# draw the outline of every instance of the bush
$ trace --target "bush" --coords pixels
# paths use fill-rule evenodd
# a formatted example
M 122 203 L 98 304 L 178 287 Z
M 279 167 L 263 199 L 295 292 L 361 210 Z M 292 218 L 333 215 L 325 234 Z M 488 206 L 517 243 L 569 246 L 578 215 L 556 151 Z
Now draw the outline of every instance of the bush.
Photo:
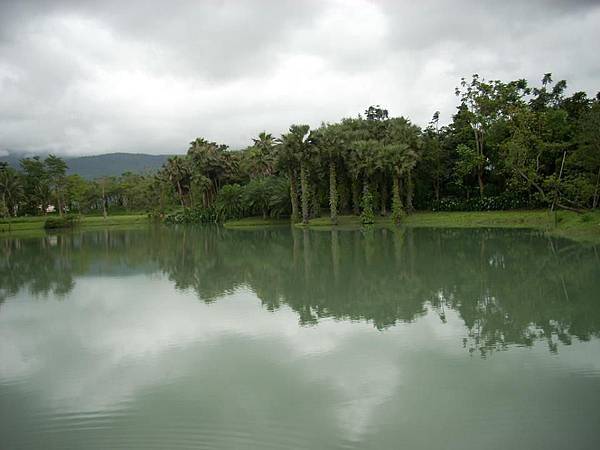
M 73 215 L 66 215 L 62 217 L 53 217 L 47 218 L 44 224 L 44 229 L 53 229 L 72 228 L 79 223 L 80 219 L 79 216 Z
M 214 205 L 208 208 L 196 207 L 179 209 L 164 216 L 164 222 L 170 224 L 197 223 L 214 223 L 251 216 L 257 216 L 277 218 L 290 214 L 290 190 L 289 183 L 284 177 L 267 177 L 253 179 L 247 184 L 242 186 L 237 184 L 225 185 L 219 191 Z
M 452 198 L 446 198 L 442 199 L 438 202 L 435 201 L 430 204 L 431 211 L 490 211 L 520 209 L 534 209 L 546 206 L 536 195 L 531 200 L 527 197 L 510 192 L 506 192 L 497 196 L 483 197 L 485 198 L 475 197 L 468 200 Z
M 362 204 L 361 221 L 363 225 L 367 225 L 375 223 L 375 217 L 373 209 L 373 197 L 369 190 L 365 188 L 362 199 Z
M 216 209 L 213 207 L 206 208 L 198 207 L 193 208 L 186 208 L 175 211 L 165 215 L 164 222 L 168 224 L 181 224 L 204 223 L 216 223 L 218 220 L 218 215 Z
M 258 178 L 250 181 L 247 185 L 243 186 L 243 192 L 241 197 L 243 214 L 245 216 L 257 216 L 278 218 L 284 215 L 290 215 L 290 190 L 289 183 L 285 178 L 279 177 L 268 177 L 266 178 Z
M 4 201 L 2 200 L 0 200 L 0 218 L 10 217 L 9 216 L 9 211 Z
M 237 184 L 225 185 L 218 193 L 216 201 L 216 211 L 219 221 L 223 221 L 227 220 L 236 219 L 243 217 L 244 211 L 244 207 L 242 199 L 244 192 L 244 188 Z

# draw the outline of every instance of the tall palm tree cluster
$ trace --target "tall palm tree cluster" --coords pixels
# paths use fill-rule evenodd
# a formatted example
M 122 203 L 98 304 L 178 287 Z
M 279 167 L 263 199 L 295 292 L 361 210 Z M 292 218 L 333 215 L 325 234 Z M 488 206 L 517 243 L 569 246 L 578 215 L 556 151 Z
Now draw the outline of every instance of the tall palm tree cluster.
M 177 193 L 180 205 L 188 208 L 198 205 L 215 213 L 202 216 L 224 219 L 255 215 L 274 216 L 289 214 L 294 222 L 305 222 L 327 210 L 333 224 L 338 223 L 338 214 L 349 213 L 361 216 L 363 223 L 373 222 L 376 214 L 391 215 L 396 222 L 416 208 L 434 210 L 493 210 L 548 207 L 581 211 L 600 207 L 600 93 L 591 99 L 584 91 L 566 95 L 567 81 L 554 82 L 550 73 L 544 75 L 540 86 L 531 86 L 523 79 L 506 82 L 498 80 L 487 81 L 475 73 L 470 80 L 462 79 L 455 92 L 459 104 L 448 125 L 440 126 L 440 115 L 438 111 L 422 130 L 403 117 L 389 117 L 387 109 L 372 105 L 360 116 L 322 125 L 312 131 L 308 125 L 293 125 L 279 138 L 263 131 L 244 151 L 228 151 L 225 146 L 199 139 L 192 143 L 186 156 L 170 160 L 162 171 L 162 179 L 170 181 L 170 190 Z
M 421 144 L 420 129 L 405 118 L 388 118 L 386 109 L 371 107 L 366 112 L 366 117 L 344 119 L 340 123 L 324 124 L 312 131 L 308 125 L 292 125 L 288 132 L 277 138 L 266 132 L 260 133 L 251 146 L 241 151 L 228 151 L 227 147 L 199 138 L 192 142 L 186 155 L 170 158 L 157 176 L 175 192 L 181 207 L 215 208 L 218 217 L 224 219 L 260 214 L 264 217 L 289 213 L 292 221 L 306 224 L 312 218 L 320 215 L 323 207 L 328 208 L 332 223 L 337 224 L 339 212 L 353 212 L 362 214 L 363 222 L 373 222 L 375 210 L 386 216 L 391 207 L 392 216 L 397 220 L 412 209 L 412 172 L 417 162 Z
M 327 211 L 334 225 L 341 214 L 360 215 L 364 223 L 374 222 L 376 214 L 390 216 L 397 222 L 414 209 L 439 210 L 493 210 L 548 207 L 580 211 L 600 207 L 600 94 L 590 99 L 584 91 L 566 95 L 567 84 L 564 80 L 554 83 L 550 74 L 545 74 L 540 86 L 531 86 L 523 79 L 506 82 L 498 80 L 487 81 L 475 73 L 470 80 L 462 79 L 455 92 L 459 104 L 448 125 L 441 125 L 438 111 L 422 130 L 403 117 L 390 117 L 387 109 L 372 105 L 361 115 L 311 129 L 308 125 L 296 124 L 279 137 L 262 131 L 245 150 L 231 151 L 227 146 L 199 138 L 191 142 L 185 155 L 171 157 L 157 173 L 144 175 L 130 174 L 90 181 L 66 173 L 64 161 L 52 155 L 42 161 L 39 157 L 21 159 L 20 170 L 0 165 L 0 216 L 44 213 L 51 202 L 60 214 L 64 211 L 107 213 L 111 210 L 152 211 L 169 221 L 219 221 L 252 216 L 273 217 L 290 216 L 292 221 L 305 223 Z

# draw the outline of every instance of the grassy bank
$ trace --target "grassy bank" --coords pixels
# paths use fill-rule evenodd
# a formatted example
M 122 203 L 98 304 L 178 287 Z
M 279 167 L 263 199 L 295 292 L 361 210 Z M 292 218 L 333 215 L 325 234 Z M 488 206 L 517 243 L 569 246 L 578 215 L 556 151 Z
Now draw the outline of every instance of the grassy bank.
M 411 227 L 440 227 L 463 228 L 489 227 L 508 228 L 524 228 L 540 230 L 554 236 L 561 236 L 577 240 L 600 243 L 600 212 L 589 212 L 584 214 L 562 211 L 552 214 L 545 210 L 534 211 L 500 211 L 478 212 L 420 212 L 407 216 L 401 225 Z M 101 216 L 83 216 L 78 226 L 83 228 L 141 224 L 149 222 L 146 214 L 111 215 L 105 219 Z M 16 232 L 38 232 L 42 233 L 46 217 L 25 217 L 7 220 L 0 220 L 0 235 Z M 289 219 L 267 219 L 253 217 L 225 222 L 224 227 L 234 229 L 248 229 L 273 226 L 289 225 Z M 337 229 L 354 229 L 361 226 L 360 216 L 339 216 Z M 308 228 L 325 230 L 333 228 L 329 216 L 310 220 Z M 393 224 L 389 217 L 376 217 L 376 226 L 392 226 Z
M 486 227 L 499 228 L 524 228 L 540 230 L 554 236 L 561 236 L 583 241 L 600 242 L 600 212 L 590 212 L 582 214 L 566 211 L 559 211 L 555 213 L 550 213 L 546 210 L 537 210 L 533 211 L 497 211 L 475 212 L 417 212 L 406 217 L 402 222 L 402 226 L 417 227 L 435 227 L 468 228 Z M 339 221 L 339 227 L 361 226 L 360 218 L 356 216 L 340 216 Z M 309 228 L 330 228 L 332 224 L 329 218 L 323 217 L 309 221 Z M 391 218 L 376 218 L 376 225 L 392 225 Z
M 536 210 L 532 211 L 497 211 L 475 212 L 417 212 L 406 217 L 402 222 L 402 226 L 415 227 L 435 227 L 468 228 L 486 227 L 499 228 L 523 228 L 540 230 L 554 236 L 561 236 L 581 241 L 600 242 L 600 212 L 590 212 L 581 214 L 565 211 L 550 213 L 546 210 Z M 247 228 L 286 224 L 287 220 L 275 220 L 256 218 L 249 218 L 240 220 L 227 222 L 225 226 L 229 228 L 245 227 Z M 339 216 L 337 229 L 353 229 L 361 226 L 360 216 L 347 215 L 349 216 Z M 332 228 L 332 224 L 328 216 L 310 220 L 308 227 L 312 229 L 327 230 Z M 390 217 L 376 217 L 375 226 L 393 226 L 392 221 Z M 301 223 L 295 226 L 302 227 Z
M 109 216 L 105 219 L 101 216 L 83 216 L 77 226 L 84 228 L 139 224 L 148 222 L 148 218 L 147 214 L 131 214 L 127 215 L 121 215 Z M 43 231 L 47 216 L 40 216 L 38 217 L 22 217 L 0 220 L 0 234 L 6 234 L 16 232 L 24 232 Z
M 289 219 L 270 219 L 272 218 L 265 219 L 258 217 L 250 217 L 237 220 L 228 221 L 223 224 L 227 228 L 234 228 L 238 229 L 247 228 L 263 227 L 274 226 L 289 225 L 290 223 Z
M 582 214 L 566 211 L 559 211 L 553 214 L 546 210 L 538 211 L 501 211 L 479 212 L 426 212 L 418 213 L 408 216 L 402 223 L 407 226 L 424 227 L 459 227 L 463 228 L 484 227 L 513 228 L 525 228 L 541 230 L 552 236 L 561 236 L 578 240 L 600 242 L 600 212 L 590 212 Z

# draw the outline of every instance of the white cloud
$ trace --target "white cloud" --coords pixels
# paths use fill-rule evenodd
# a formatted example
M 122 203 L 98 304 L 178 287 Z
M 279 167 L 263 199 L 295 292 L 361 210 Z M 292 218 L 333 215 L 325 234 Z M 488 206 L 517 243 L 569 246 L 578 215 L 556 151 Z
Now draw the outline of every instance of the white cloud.
M 489 78 L 511 79 L 524 77 L 534 82 L 545 72 L 554 72 L 556 79 L 567 78 L 572 90 L 585 90 L 594 95 L 600 63 L 591 44 L 599 39 L 600 7 L 594 2 L 507 2 L 501 4 L 462 2 L 398 2 L 378 1 L 274 2 L 267 0 L 255 2 L 176 2 L 166 10 L 163 2 L 46 2 L 38 1 L 8 2 L 0 5 L 0 150 L 26 151 L 49 150 L 65 154 L 88 154 L 115 151 L 162 153 L 184 152 L 191 139 L 199 135 L 240 148 L 262 129 L 281 134 L 292 122 L 320 123 L 359 113 L 372 103 L 384 104 L 394 115 L 407 115 L 419 124 L 426 124 L 434 110 L 442 110 L 442 118 L 447 121 L 456 105 L 452 90 L 461 77 L 477 72 Z

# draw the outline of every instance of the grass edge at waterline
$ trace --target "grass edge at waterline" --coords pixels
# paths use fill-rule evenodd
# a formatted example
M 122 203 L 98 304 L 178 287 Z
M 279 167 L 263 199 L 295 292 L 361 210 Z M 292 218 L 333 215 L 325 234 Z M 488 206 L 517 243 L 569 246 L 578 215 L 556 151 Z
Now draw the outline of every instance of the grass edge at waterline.
M 77 223 L 77 227 L 87 228 L 90 227 L 100 227 L 139 224 L 148 222 L 149 218 L 147 214 L 129 214 L 125 215 L 116 215 L 105 218 L 101 216 L 82 216 Z M 20 217 L 0 220 L 0 235 L 6 235 L 14 233 L 38 231 L 43 231 L 48 216 L 36 216 L 34 217 Z
M 560 236 L 582 241 L 600 242 L 600 211 L 588 212 L 582 214 L 566 211 L 550 212 L 546 210 L 520 210 L 514 211 L 456 212 L 419 212 L 406 216 L 402 221 L 402 226 L 413 227 L 475 228 L 522 228 L 539 230 L 553 236 Z M 289 221 L 278 219 L 246 218 L 245 219 L 229 221 L 225 223 L 226 228 L 251 227 L 262 227 L 289 223 Z M 294 224 L 296 227 L 314 229 L 333 229 L 334 227 L 329 217 L 324 216 L 310 220 L 308 226 L 300 223 Z M 343 215 L 338 217 L 337 229 L 354 228 L 362 226 L 360 217 L 352 215 Z M 374 226 L 392 226 L 393 222 L 390 216 L 382 217 L 377 215 Z

